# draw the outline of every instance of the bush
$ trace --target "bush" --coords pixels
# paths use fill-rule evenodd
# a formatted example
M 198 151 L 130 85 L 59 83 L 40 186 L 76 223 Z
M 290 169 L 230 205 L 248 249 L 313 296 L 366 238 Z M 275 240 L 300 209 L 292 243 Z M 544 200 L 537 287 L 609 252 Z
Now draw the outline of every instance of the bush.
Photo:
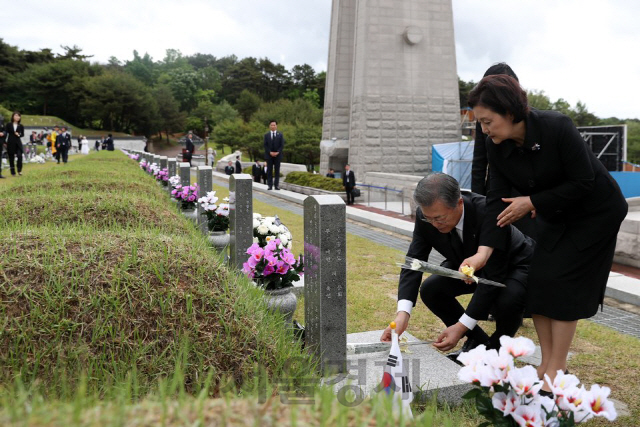
M 344 191 L 342 180 L 338 178 L 329 178 L 319 174 L 315 174 L 307 172 L 291 172 L 285 177 L 285 182 L 297 185 L 316 188 L 336 192 Z

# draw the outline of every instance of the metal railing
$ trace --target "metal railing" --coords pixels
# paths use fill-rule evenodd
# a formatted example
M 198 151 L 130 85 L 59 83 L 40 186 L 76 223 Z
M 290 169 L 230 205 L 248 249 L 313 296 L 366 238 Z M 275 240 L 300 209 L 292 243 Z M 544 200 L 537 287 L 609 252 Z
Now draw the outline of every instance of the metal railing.
M 361 194 L 363 189 L 366 189 L 366 201 L 367 206 L 379 207 L 389 211 L 397 212 L 405 214 L 405 201 L 404 190 L 386 186 L 368 185 L 370 184 L 357 183 L 356 187 L 361 189 Z

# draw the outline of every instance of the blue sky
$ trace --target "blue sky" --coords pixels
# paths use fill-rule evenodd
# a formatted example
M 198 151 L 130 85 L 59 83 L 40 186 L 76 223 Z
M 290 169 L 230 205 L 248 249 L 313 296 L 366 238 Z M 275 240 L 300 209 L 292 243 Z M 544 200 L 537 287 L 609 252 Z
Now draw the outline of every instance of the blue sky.
M 166 48 L 179 49 L 183 54 L 208 53 L 218 57 L 227 55 L 267 57 L 288 67 L 306 62 L 319 71 L 326 70 L 331 7 L 331 0 L 111 0 L 100 2 L 81 0 L 21 0 L 13 3 L 0 28 L 0 35 L 7 43 L 31 50 L 48 47 L 60 52 L 60 45 L 78 45 L 95 60 L 105 63 L 112 54 L 121 60 L 131 59 L 134 48 L 142 54 L 147 52 L 156 60 L 162 59 Z M 553 100 L 562 97 L 574 105 L 580 99 L 590 111 L 601 117 L 640 117 L 640 53 L 640 26 L 635 20 L 640 14 L 640 2 L 628 0 L 453 0 L 458 75 L 463 79 L 477 81 L 491 63 L 505 61 L 513 67 L 525 89 L 544 91 Z

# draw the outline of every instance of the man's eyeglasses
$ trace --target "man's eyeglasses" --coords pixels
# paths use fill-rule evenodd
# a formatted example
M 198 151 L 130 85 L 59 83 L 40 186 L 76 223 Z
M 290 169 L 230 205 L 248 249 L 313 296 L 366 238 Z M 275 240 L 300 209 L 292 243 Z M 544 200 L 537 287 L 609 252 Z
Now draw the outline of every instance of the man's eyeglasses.
M 423 221 L 429 223 L 435 223 L 442 224 L 446 223 L 449 214 L 444 214 L 446 215 L 441 215 L 437 217 L 432 218 L 426 217 L 420 219 Z

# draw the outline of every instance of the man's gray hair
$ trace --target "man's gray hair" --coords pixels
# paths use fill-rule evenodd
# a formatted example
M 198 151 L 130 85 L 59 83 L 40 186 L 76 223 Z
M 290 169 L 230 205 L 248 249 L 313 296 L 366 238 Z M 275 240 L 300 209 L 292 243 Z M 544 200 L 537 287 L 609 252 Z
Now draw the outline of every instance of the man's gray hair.
M 432 205 L 439 200 L 450 208 L 455 208 L 461 196 L 459 184 L 456 179 L 449 175 L 439 172 L 434 172 L 429 174 L 418 183 L 413 196 L 415 201 L 419 206 L 428 207 Z

